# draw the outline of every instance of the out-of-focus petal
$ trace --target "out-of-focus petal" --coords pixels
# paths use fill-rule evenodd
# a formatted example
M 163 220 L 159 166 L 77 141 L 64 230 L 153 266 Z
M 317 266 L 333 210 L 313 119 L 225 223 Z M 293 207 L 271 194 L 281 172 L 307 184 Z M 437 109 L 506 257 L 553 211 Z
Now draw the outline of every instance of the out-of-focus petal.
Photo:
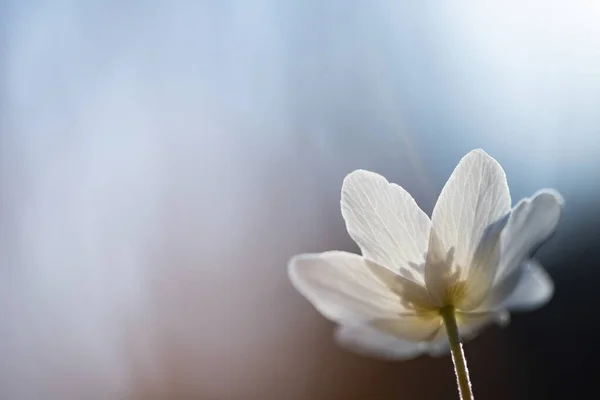
M 384 177 L 372 172 L 362 170 L 358 170 L 349 174 L 344 180 L 342 188 L 341 207 L 348 232 L 360 248 L 364 257 L 397 272 L 410 267 L 411 263 L 417 265 L 421 263 L 427 248 L 427 242 L 431 223 L 429 218 L 418 206 L 412 197 L 402 187 L 388 182 Z
M 532 198 L 522 199 L 514 208 L 502 236 L 502 250 L 501 259 L 495 281 L 496 283 L 508 277 L 516 268 L 520 267 L 524 260 L 532 255 L 534 251 L 554 233 L 562 215 L 564 201 L 560 194 L 552 190 L 545 189 L 536 193 Z
M 290 279 L 295 288 L 309 300 L 326 318 L 340 323 L 351 320 L 370 318 L 388 318 L 401 312 L 405 311 L 398 297 L 372 273 L 362 257 L 358 255 L 339 251 L 332 251 L 323 253 L 298 255 L 292 258 L 287 266 Z
M 447 333 L 444 325 L 429 342 L 425 342 L 421 344 L 424 352 L 433 357 L 441 357 L 450 354 L 450 346 Z
M 374 357 L 391 360 L 405 360 L 414 358 L 422 354 L 424 348 L 421 344 L 401 339 L 397 337 L 383 332 L 367 324 L 339 326 L 336 332 L 335 339 L 341 346 L 358 354 L 365 356 Z
M 501 326 L 506 326 L 510 320 L 510 316 L 508 312 L 504 310 L 495 310 L 497 311 L 483 312 L 471 312 L 467 313 L 463 312 L 457 312 L 456 316 L 460 334 L 463 339 L 467 340 L 472 338 L 481 332 L 485 328 L 491 324 L 495 323 Z
M 554 292 L 554 285 L 552 279 L 540 264 L 534 260 L 527 260 L 524 265 L 520 278 L 513 291 L 507 296 L 501 307 L 516 311 L 532 311 L 546 304 L 551 298 Z M 503 297 L 501 293 L 499 297 Z
M 424 341 L 429 341 L 437 332 L 442 326 L 443 321 L 440 315 L 434 312 L 427 313 L 403 314 L 394 318 L 382 319 L 376 319 L 369 321 L 369 325 L 383 332 L 403 339 L 415 342 Z
M 472 151 L 463 157 L 443 188 L 432 215 L 433 228 L 438 232 L 446 250 L 455 247 L 454 260 L 461 268 L 467 269 L 486 228 L 506 215 L 510 210 L 510 196 L 505 174 L 498 162 L 482 150 L 478 149 Z

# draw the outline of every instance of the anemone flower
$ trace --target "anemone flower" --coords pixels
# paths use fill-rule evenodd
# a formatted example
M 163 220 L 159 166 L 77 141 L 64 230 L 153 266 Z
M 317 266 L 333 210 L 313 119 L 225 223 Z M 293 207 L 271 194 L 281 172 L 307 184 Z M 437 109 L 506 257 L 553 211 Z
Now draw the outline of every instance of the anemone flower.
M 490 323 L 506 324 L 510 311 L 533 310 L 545 304 L 552 297 L 553 287 L 551 279 L 538 262 L 531 258 L 535 250 L 553 234 L 561 217 L 563 200 L 554 190 L 542 190 L 520 201 L 511 210 L 511 200 L 505 174 L 498 162 L 479 148 L 463 157 L 443 188 L 430 218 L 419 207 L 407 191 L 374 172 L 358 170 L 347 175 L 342 186 L 341 209 L 348 233 L 360 248 L 362 255 L 339 251 L 298 255 L 289 260 L 288 271 L 292 284 L 325 317 L 338 325 L 335 337 L 339 344 L 358 353 L 394 359 L 409 359 L 421 354 L 440 355 L 451 350 L 461 396 L 466 399 L 473 398 L 461 341 L 470 338 Z

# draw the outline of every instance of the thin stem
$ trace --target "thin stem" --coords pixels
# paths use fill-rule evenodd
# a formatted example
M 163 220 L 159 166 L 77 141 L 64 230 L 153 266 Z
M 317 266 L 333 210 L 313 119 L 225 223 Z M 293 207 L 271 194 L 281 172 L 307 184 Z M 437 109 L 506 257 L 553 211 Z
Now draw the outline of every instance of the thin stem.
M 450 306 L 441 308 L 440 313 L 443 318 L 450 344 L 452 357 L 460 396 L 461 400 L 474 400 L 466 360 L 460 340 L 457 323 L 455 315 L 454 307 Z

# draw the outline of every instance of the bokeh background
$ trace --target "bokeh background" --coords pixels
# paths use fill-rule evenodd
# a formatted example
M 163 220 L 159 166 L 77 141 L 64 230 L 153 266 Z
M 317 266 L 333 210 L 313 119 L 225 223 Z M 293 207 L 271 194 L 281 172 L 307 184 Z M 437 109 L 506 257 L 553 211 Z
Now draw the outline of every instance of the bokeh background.
M 374 170 L 407 188 L 426 212 L 431 211 L 441 187 L 462 155 L 479 146 L 505 166 L 514 201 L 546 186 L 558 189 L 568 201 L 558 233 L 537 255 L 556 282 L 556 296 L 546 308 L 514 317 L 507 329 L 493 327 L 465 346 L 478 399 L 562 399 L 596 393 L 600 348 L 597 328 L 600 320 L 600 4 L 595 1 L 526 1 L 474 2 L 323 0 L 155 1 L 0 0 L 0 398 L 8 400 L 299 399 L 457 399 L 450 357 L 420 359 L 399 363 L 367 359 L 337 348 L 332 339 L 333 328 L 293 289 L 287 278 L 286 263 L 293 254 L 333 249 L 358 251 L 345 230 L 338 205 L 342 178 L 356 167 Z

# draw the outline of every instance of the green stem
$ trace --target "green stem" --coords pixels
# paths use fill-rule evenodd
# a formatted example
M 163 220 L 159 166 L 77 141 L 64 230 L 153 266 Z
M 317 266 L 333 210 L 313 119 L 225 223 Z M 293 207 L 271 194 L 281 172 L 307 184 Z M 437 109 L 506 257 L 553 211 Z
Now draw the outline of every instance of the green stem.
M 450 306 L 447 306 L 440 309 L 440 313 L 443 318 L 450 344 L 451 351 L 460 397 L 463 400 L 474 400 L 466 360 L 459 337 L 459 333 L 455 314 L 454 307 Z

